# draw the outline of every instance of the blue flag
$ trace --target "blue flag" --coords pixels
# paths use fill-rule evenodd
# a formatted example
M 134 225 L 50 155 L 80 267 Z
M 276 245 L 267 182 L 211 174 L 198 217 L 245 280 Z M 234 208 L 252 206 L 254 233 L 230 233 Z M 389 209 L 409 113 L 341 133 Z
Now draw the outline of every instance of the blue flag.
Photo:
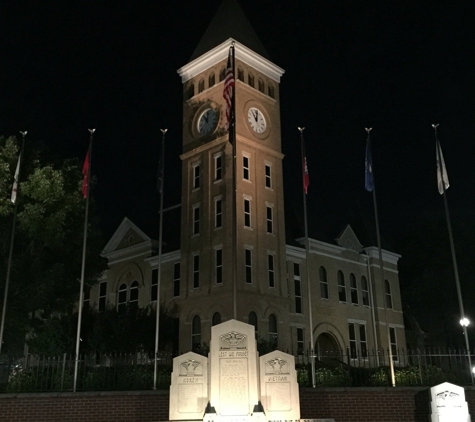
M 366 147 L 365 169 L 365 189 L 370 192 L 374 189 L 373 167 L 371 149 L 370 144 L 368 139 Z

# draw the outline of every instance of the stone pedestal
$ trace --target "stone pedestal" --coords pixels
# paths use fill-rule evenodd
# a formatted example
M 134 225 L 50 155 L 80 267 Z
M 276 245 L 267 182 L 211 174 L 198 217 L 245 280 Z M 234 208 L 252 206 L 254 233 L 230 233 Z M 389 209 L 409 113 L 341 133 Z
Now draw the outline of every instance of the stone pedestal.
M 468 409 L 463 388 L 453 384 L 447 383 L 443 383 L 431 388 L 431 422 L 470 422 L 471 420 Z

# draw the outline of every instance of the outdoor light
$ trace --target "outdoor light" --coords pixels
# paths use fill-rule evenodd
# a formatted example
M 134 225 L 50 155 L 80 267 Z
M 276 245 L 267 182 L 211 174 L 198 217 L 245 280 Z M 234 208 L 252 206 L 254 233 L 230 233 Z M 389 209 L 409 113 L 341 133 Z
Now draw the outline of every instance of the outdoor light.
M 461 325 L 467 327 L 470 323 L 469 319 L 465 317 L 461 319 L 460 322 Z
M 475 374 L 475 367 L 472 367 L 472 373 Z

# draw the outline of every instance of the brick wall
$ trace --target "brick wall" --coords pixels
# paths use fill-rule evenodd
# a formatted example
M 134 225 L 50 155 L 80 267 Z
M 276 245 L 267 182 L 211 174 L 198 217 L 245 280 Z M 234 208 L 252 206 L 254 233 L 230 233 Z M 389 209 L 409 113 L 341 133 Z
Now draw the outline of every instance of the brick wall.
M 145 391 L 139 392 L 63 393 L 24 394 L 8 394 L 0 395 L 0 422 L 82 422 L 86 421 L 101 422 L 151 422 L 168 420 L 168 404 L 169 396 L 167 391 Z M 428 388 L 344 388 L 312 389 L 300 389 L 301 419 L 324 418 L 333 418 L 337 422 L 428 422 L 430 413 L 430 397 Z M 475 388 L 467 387 L 465 391 L 470 413 L 475 416 Z

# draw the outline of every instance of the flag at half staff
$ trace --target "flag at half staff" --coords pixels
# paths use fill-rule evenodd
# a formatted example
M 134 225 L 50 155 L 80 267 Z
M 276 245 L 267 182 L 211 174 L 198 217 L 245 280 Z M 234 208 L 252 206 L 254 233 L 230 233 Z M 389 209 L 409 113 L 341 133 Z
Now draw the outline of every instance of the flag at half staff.
M 225 73 L 223 96 L 226 103 L 226 121 L 225 128 L 228 132 L 231 122 L 232 117 L 232 104 L 233 88 L 235 84 L 234 73 L 233 69 L 232 62 L 233 47 L 230 47 L 229 52 Z
M 366 146 L 365 170 L 365 189 L 370 192 L 374 189 L 373 167 L 371 149 L 369 138 L 368 138 Z
M 448 189 L 450 185 L 449 183 L 448 176 L 440 144 L 438 140 L 436 140 L 436 149 L 437 171 L 437 180 L 438 190 L 441 195 Z
M 11 197 L 11 201 L 14 205 L 16 203 L 18 186 L 19 176 L 20 168 L 21 156 L 21 152 L 19 155 L 17 164 L 14 176 L 14 181 L 12 189 Z
M 89 157 L 89 150 L 86 155 L 82 171 L 83 175 L 82 193 L 84 198 L 87 198 L 88 193 L 89 173 L 90 162 Z

